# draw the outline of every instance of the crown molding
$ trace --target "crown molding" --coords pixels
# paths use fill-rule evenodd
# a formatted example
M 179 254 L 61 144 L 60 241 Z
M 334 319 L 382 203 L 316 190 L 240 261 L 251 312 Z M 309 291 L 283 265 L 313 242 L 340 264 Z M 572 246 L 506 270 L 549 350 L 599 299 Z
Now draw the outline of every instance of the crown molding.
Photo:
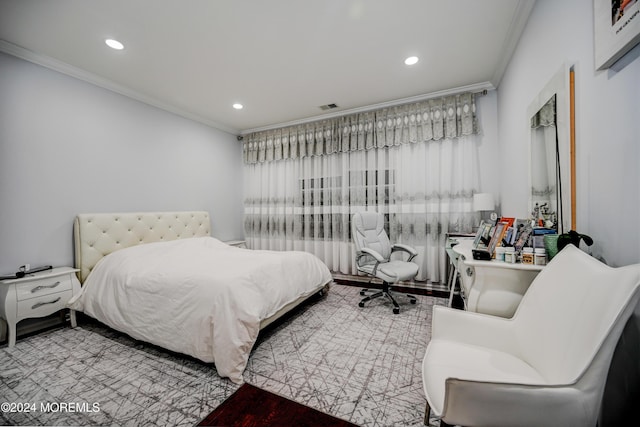
M 198 115 L 168 104 L 155 98 L 145 95 L 132 89 L 109 80 L 92 73 L 73 66 L 45 55 L 39 54 L 1 39 L 0 40 L 0 51 L 75 78 L 141 102 L 177 115 L 190 120 L 201 123 L 213 128 L 235 135 L 239 133 L 238 129 L 231 128 Z
M 511 59 L 526 25 L 536 0 L 519 0 L 514 14 L 505 38 L 503 46 L 501 50 L 502 55 L 497 67 L 491 80 L 492 84 L 497 88 Z

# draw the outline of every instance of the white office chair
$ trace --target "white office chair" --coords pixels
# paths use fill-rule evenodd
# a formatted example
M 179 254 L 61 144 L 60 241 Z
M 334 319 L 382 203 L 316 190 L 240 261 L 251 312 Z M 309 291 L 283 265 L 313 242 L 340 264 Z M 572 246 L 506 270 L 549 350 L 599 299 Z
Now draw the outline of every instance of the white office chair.
M 382 289 L 363 289 L 360 293 L 365 296 L 368 291 L 374 294 L 365 297 L 358 305 L 363 308 L 365 303 L 375 298 L 383 296 L 387 297 L 393 304 L 393 313 L 398 314 L 400 310 L 399 306 L 391 292 L 392 285 L 401 281 L 413 279 L 416 275 L 419 268 L 417 264 L 411 262 L 418 253 L 415 249 L 406 245 L 398 244 L 391 245 L 384 228 L 384 218 L 381 213 L 371 212 L 355 213 L 352 218 L 352 235 L 356 250 L 356 264 L 357 270 L 363 273 L 383 280 Z M 409 256 L 408 261 L 396 260 L 391 260 L 391 254 L 397 251 L 407 252 Z M 405 294 L 412 304 L 416 304 L 416 296 Z
M 632 314 L 640 315 L 640 264 L 618 268 L 609 267 L 570 244 L 559 253 L 533 281 L 512 318 L 508 319 L 436 306 L 433 313 L 432 336 L 423 361 L 423 383 L 427 401 L 426 424 L 431 410 L 446 424 L 468 426 L 596 426 L 604 388 L 613 353 L 625 325 Z

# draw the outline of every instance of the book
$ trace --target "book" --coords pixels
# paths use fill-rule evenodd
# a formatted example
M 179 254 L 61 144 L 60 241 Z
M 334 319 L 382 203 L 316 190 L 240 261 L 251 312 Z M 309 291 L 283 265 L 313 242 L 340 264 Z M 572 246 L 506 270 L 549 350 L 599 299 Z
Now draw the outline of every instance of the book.
M 545 228 L 535 227 L 537 228 L 533 228 L 533 234 L 536 235 L 556 234 L 557 234 L 557 231 L 555 229 L 549 228 Z
M 530 224 L 527 223 L 522 226 L 519 231 L 518 236 L 514 245 L 517 251 L 521 251 L 523 247 L 527 246 L 530 237 L 532 233 L 533 229 Z

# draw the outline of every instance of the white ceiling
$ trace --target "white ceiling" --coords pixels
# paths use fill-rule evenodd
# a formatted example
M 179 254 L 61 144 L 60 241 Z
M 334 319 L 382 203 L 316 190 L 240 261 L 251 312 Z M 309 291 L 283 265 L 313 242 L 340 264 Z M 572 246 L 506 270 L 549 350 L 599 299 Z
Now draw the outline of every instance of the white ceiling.
M 532 0 L 189 0 L 1 0 L 0 8 L 0 50 L 69 74 L 232 133 L 239 133 L 326 115 L 318 106 L 335 103 L 340 107 L 331 114 L 357 111 L 398 101 L 419 99 L 428 95 L 497 87 L 533 5 Z M 120 39 L 126 48 L 116 52 L 104 45 L 104 38 Z M 421 60 L 411 68 L 403 64 L 404 58 L 417 55 Z M 231 105 L 237 101 L 245 105 L 244 110 L 234 110 Z

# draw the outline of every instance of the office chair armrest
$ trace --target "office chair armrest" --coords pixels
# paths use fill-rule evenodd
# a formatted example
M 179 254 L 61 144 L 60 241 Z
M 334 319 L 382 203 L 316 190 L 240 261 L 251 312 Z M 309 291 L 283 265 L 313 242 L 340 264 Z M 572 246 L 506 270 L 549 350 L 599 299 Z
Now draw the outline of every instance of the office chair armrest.
M 369 248 L 362 248 L 360 252 L 356 257 L 356 264 L 359 265 L 360 259 L 365 256 L 369 256 L 373 257 L 376 261 L 375 265 L 374 265 L 372 270 L 369 274 L 375 276 L 377 273 L 377 269 L 380 263 L 388 261 L 383 258 L 381 254 L 374 250 Z
M 372 249 L 368 248 L 363 248 L 362 247 L 360 256 L 364 255 L 365 254 L 369 255 L 376 259 L 377 263 L 385 262 L 387 261 L 383 256 L 376 251 Z
M 392 245 L 391 249 L 392 253 L 398 251 L 403 251 L 409 253 L 409 258 L 407 262 L 411 261 L 418 254 L 415 249 L 407 245 L 401 244 L 395 243 L 397 244 Z

